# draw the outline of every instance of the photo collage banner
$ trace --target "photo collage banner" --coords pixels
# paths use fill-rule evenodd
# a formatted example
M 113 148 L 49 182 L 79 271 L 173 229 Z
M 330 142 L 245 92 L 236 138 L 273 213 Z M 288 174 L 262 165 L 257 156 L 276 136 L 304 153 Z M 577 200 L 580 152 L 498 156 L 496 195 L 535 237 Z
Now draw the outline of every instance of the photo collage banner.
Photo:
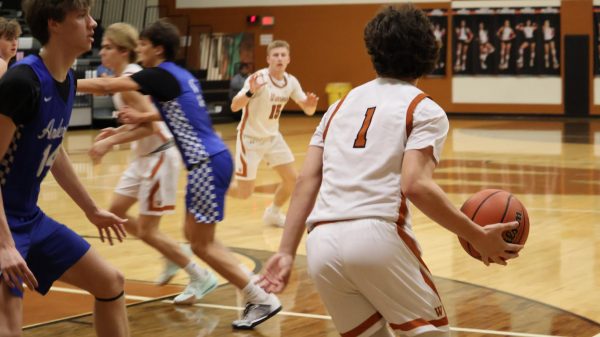
M 461 75 L 560 75 L 560 23 L 559 8 L 483 8 L 481 9 L 466 9 L 456 10 L 453 14 L 453 41 L 452 46 L 453 74 Z

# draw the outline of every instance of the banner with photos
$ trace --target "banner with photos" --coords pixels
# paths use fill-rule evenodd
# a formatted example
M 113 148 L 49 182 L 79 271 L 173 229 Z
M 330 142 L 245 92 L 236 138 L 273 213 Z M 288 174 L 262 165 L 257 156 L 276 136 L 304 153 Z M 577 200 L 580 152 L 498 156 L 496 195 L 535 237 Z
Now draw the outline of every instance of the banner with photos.
M 455 11 L 453 17 L 453 73 L 457 75 L 477 75 L 482 74 L 505 75 L 517 75 L 521 74 L 538 75 L 560 75 L 560 20 L 558 8 L 481 8 L 479 9 L 463 9 Z
M 600 7 L 594 7 L 594 64 L 594 75 L 600 75 Z
M 448 38 L 447 34 L 448 28 L 448 14 L 446 9 L 433 9 L 431 10 L 425 10 L 428 16 L 433 28 L 433 32 L 436 39 L 440 45 L 439 59 L 434 70 L 430 75 L 435 76 L 446 76 L 446 61 Z

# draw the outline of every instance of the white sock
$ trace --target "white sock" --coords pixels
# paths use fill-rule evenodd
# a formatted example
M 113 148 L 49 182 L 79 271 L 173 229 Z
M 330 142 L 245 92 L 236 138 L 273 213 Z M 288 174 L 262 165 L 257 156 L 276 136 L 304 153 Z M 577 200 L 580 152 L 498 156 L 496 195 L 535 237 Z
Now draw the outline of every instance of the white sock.
M 240 262 L 239 267 L 247 276 L 251 278 L 255 275 L 247 266 Z
M 181 242 L 180 247 L 184 253 L 185 254 L 188 256 L 194 256 L 194 254 L 189 243 L 182 243 Z
M 208 276 L 208 271 L 204 269 L 199 267 L 195 262 L 191 261 L 183 268 L 192 280 L 199 280 L 206 279 Z
M 242 293 L 243 293 L 245 298 L 248 302 L 255 303 L 262 303 L 267 302 L 269 298 L 269 294 L 265 292 L 262 288 L 256 285 L 251 279 L 248 284 L 242 289 Z
M 272 204 L 268 207 L 270 211 L 274 213 L 278 213 L 280 211 L 280 207 L 277 206 L 273 204 Z

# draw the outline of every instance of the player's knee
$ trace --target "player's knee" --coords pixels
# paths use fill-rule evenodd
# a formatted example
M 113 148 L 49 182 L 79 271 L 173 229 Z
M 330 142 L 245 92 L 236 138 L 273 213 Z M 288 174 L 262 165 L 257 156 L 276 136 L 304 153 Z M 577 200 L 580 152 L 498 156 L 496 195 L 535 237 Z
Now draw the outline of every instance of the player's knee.
M 191 248 L 194 254 L 203 260 L 207 257 L 208 257 L 209 251 L 209 243 L 201 242 L 191 243 Z
M 155 236 L 157 232 L 155 228 L 147 228 L 143 226 L 139 226 L 141 227 L 137 229 L 137 237 L 145 242 L 151 241 L 154 236 Z
M 109 302 L 117 300 L 124 295 L 124 290 L 125 279 L 123 275 L 119 270 L 113 269 L 104 276 L 100 281 L 102 285 L 97 291 L 93 294 L 98 301 L 103 302 Z

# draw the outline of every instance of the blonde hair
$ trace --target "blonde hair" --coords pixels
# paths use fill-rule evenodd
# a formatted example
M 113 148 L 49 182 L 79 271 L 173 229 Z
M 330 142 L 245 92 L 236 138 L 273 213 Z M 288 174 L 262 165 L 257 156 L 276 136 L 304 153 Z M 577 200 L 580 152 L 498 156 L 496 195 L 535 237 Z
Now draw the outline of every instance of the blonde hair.
M 21 34 L 22 33 L 21 28 L 19 24 L 15 19 L 9 20 L 5 19 L 7 18 L 0 17 L 0 37 L 3 37 L 9 40 L 16 38 L 18 38 Z
M 267 54 L 269 54 L 270 53 L 272 49 L 283 47 L 290 51 L 290 46 L 288 42 L 283 40 L 275 40 L 271 42 L 270 42 L 268 46 L 267 47 Z
M 139 34 L 136 28 L 129 24 L 125 23 L 114 23 L 109 26 L 105 31 L 103 37 L 107 38 L 120 49 L 124 50 L 129 52 L 129 62 L 133 63 L 137 61 L 137 54 L 135 50 L 137 46 L 137 43 L 139 38 Z

